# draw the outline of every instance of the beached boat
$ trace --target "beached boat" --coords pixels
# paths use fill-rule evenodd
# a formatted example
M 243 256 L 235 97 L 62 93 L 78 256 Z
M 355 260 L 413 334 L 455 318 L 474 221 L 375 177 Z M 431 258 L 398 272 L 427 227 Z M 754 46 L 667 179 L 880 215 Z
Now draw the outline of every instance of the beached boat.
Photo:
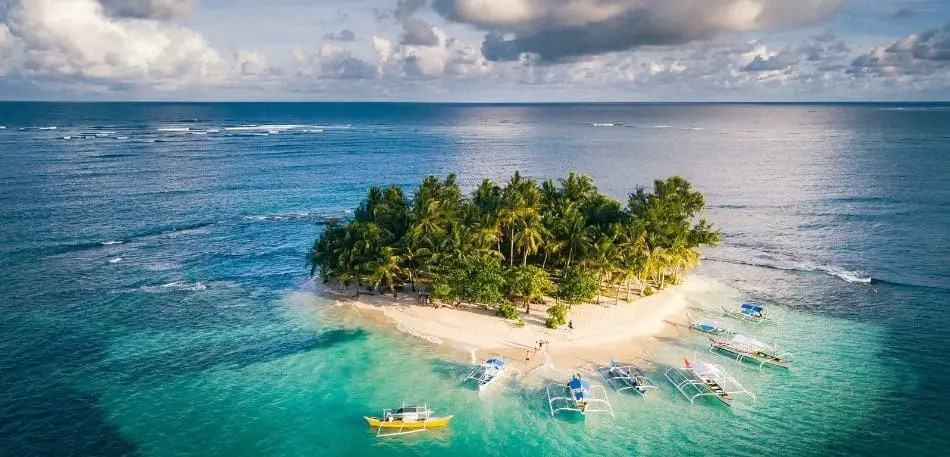
M 401 435 L 420 432 L 435 428 L 442 428 L 448 425 L 453 416 L 436 416 L 425 404 L 421 406 L 414 406 L 403 404 L 399 409 L 384 409 L 381 418 L 363 416 L 371 428 L 377 428 L 377 437 Z
M 546 387 L 550 411 L 552 416 L 561 411 L 571 411 L 578 412 L 585 416 L 589 413 L 598 412 L 605 412 L 614 417 L 611 405 L 607 399 L 606 391 L 603 387 L 598 385 L 592 386 L 578 374 L 574 374 L 569 382 L 565 384 L 550 384 Z
M 759 323 L 764 322 L 772 320 L 771 319 L 764 307 L 754 304 L 744 303 L 733 309 L 723 307 L 723 311 L 725 315 L 742 320 Z
M 621 364 L 613 360 L 610 365 L 598 367 L 597 370 L 605 380 L 608 385 L 618 392 L 622 392 L 626 390 L 632 390 L 640 395 L 644 395 L 651 389 L 658 389 L 655 383 L 646 376 L 642 370 L 638 366 L 630 364 Z
M 693 404 L 697 398 L 706 397 L 713 397 L 725 404 L 731 406 L 733 402 L 733 396 L 742 394 L 750 397 L 754 400 L 755 396 L 729 375 L 721 366 L 701 361 L 690 363 L 688 359 L 683 358 L 685 366 L 681 368 L 673 367 L 667 370 L 664 376 Z
M 724 327 L 717 321 L 706 319 L 695 320 L 691 316 L 687 316 L 689 320 L 689 329 L 702 333 L 717 336 L 730 336 L 736 333 Z
M 488 359 L 476 366 L 464 380 L 474 382 L 480 391 L 481 391 L 493 385 L 502 385 L 505 380 L 512 380 L 520 375 L 520 370 L 507 364 L 501 356 Z
M 760 366 L 772 366 L 784 368 L 788 369 L 792 359 L 791 353 L 781 351 L 778 347 L 738 334 L 737 334 L 728 339 L 718 339 L 710 338 L 710 352 L 724 353 L 735 358 L 736 361 L 741 362 L 751 361 L 756 363 Z

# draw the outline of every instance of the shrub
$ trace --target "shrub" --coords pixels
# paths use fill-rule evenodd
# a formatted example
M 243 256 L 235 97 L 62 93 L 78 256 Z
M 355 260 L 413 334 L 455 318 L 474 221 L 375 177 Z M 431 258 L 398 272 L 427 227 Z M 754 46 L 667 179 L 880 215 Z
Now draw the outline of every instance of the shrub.
M 656 290 L 652 287 L 646 287 L 643 292 L 643 295 L 646 296 L 650 296 L 654 294 L 655 294 Z
M 526 323 L 524 320 L 519 318 L 517 322 L 516 321 L 516 326 L 520 328 L 525 327 Z
M 500 316 L 511 320 L 520 318 L 520 314 L 519 310 L 510 303 L 504 301 L 499 307 L 497 313 Z
M 565 305 L 561 304 L 558 304 L 553 306 L 549 307 L 547 311 L 550 317 L 546 321 L 546 326 L 549 328 L 556 328 L 560 325 L 567 323 L 567 309 Z

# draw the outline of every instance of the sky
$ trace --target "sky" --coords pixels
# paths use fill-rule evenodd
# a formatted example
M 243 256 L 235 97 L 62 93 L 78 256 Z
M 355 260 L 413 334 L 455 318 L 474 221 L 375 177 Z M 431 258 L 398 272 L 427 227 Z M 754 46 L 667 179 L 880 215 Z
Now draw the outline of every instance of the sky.
M 594 101 L 950 101 L 950 0 L 265 0 L 0 0 L 0 100 L 371 100 L 493 102 Z

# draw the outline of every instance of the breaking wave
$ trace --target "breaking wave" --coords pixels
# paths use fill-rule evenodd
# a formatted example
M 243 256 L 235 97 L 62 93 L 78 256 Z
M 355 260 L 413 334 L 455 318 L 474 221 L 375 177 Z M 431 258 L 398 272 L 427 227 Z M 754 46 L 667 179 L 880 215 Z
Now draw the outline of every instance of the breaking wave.
M 713 257 L 709 257 L 705 260 L 742 265 L 760 267 L 786 271 L 813 272 L 820 272 L 840 279 L 850 283 L 869 284 L 875 281 L 874 278 L 855 271 L 851 271 L 843 268 L 807 262 L 786 264 L 779 262 L 753 262 L 731 259 Z
M 176 281 L 159 285 L 142 286 L 139 290 L 146 292 L 152 292 L 156 293 L 178 291 L 199 291 L 207 289 L 207 286 L 201 281 L 194 282 L 180 281 Z

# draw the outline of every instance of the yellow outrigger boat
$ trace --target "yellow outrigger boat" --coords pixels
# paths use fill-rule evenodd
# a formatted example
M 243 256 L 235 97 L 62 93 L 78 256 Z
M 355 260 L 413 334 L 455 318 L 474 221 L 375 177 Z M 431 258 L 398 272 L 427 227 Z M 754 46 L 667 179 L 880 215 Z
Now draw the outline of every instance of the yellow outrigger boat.
M 371 428 L 377 428 L 377 436 L 393 436 L 419 432 L 434 428 L 441 428 L 446 427 L 453 416 L 436 416 L 426 405 L 420 406 L 408 406 L 404 404 L 399 408 L 394 410 L 385 408 L 381 418 L 363 416 Z

